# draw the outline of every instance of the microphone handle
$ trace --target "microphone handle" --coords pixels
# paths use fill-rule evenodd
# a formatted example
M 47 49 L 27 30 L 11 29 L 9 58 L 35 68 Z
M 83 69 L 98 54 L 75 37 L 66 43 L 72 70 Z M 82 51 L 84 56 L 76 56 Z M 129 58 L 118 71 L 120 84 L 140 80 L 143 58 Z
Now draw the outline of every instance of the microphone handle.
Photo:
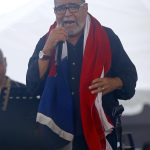
M 61 61 L 62 51 L 63 45 L 63 41 L 62 41 L 58 42 L 58 44 L 56 46 L 56 54 L 57 56 L 56 57 L 57 65 L 59 65 Z

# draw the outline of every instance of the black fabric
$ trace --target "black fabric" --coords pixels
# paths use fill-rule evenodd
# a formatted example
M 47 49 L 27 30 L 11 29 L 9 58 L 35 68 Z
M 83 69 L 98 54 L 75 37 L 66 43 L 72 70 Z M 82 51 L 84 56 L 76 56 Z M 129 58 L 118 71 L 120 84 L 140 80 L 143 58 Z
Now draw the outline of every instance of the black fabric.
M 77 137 L 76 135 L 73 141 L 73 149 L 71 150 L 89 150 L 89 149 L 85 140 L 84 136 L 82 135 L 78 135 Z
M 42 150 L 58 150 L 67 145 L 68 143 L 69 145 L 69 141 L 67 141 L 63 139 L 56 134 L 46 126 L 44 125 L 40 125 L 42 124 L 37 123 L 38 131 L 37 129 L 37 134 L 39 145 L 39 146 L 41 149 Z
M 81 135 L 83 134 L 82 131 L 81 117 L 80 112 L 80 75 L 82 63 L 83 51 L 83 35 L 82 35 L 79 40 L 76 44 L 77 45 L 72 45 L 71 43 L 67 43 L 68 49 L 68 57 L 69 79 L 70 87 L 74 103 L 74 110 L 75 126 L 75 135 Z
M 5 94 L 6 89 L 7 91 L 7 87 L 3 88 L 1 93 L 0 96 L 0 149 L 5 150 L 10 150 L 14 149 L 16 150 L 31 149 L 38 148 L 41 143 L 42 146 L 43 142 L 39 143 L 39 141 L 40 137 L 36 134 L 37 130 L 36 119 L 37 110 L 39 102 L 39 97 L 32 97 L 28 94 L 26 90 L 26 86 L 24 84 L 11 80 L 10 85 L 10 90 L 7 108 L 6 111 L 3 111 L 2 108 L 4 100 Z

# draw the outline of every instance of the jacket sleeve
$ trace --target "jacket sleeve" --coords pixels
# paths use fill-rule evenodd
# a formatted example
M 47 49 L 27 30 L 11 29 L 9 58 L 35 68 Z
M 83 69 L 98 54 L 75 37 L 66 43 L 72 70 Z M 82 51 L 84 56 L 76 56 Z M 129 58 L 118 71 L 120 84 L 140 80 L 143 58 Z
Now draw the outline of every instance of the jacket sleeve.
M 41 78 L 40 79 L 39 72 L 38 60 L 39 58 L 39 51 L 43 49 L 46 39 L 46 35 L 42 37 L 37 44 L 33 54 L 30 59 L 28 65 L 28 67 L 26 77 L 26 83 L 28 91 L 31 95 L 41 95 L 43 91 L 44 85 L 48 72 L 47 70 L 46 74 Z
M 110 29 L 107 28 L 106 31 L 107 31 L 110 42 L 112 53 L 112 61 L 110 71 L 108 72 L 108 76 L 117 77 L 119 77 L 122 81 L 123 82 L 123 86 L 121 89 L 117 90 L 114 91 L 114 96 L 118 99 L 125 99 L 123 100 L 129 99 L 133 97 L 135 93 L 135 90 L 137 78 L 137 73 L 136 69 L 134 65 L 125 51 L 122 45 L 120 40 L 116 34 Z

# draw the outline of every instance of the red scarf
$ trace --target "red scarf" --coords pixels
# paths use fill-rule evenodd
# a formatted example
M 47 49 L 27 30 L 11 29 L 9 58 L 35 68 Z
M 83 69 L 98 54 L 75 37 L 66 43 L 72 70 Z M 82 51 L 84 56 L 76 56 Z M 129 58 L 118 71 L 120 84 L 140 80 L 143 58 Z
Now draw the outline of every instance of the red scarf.
M 80 108 L 82 121 L 82 125 L 85 139 L 87 143 L 90 150 L 99 150 L 106 149 L 106 139 L 102 123 L 100 119 L 96 108 L 95 105 L 96 94 L 91 94 L 89 89 L 88 88 L 93 80 L 100 77 L 102 72 L 103 68 L 105 73 L 109 70 L 111 63 L 111 50 L 109 40 L 107 34 L 104 29 L 101 25 L 94 17 L 90 16 L 91 17 L 91 21 L 90 28 L 86 43 L 83 59 L 82 69 L 81 73 L 80 82 Z M 55 67 L 50 69 L 50 74 L 56 73 L 56 69 Z M 54 28 L 56 27 L 56 21 L 51 27 L 49 32 Z M 53 64 L 54 63 L 54 59 L 55 51 L 54 51 L 51 63 Z
M 90 29 L 87 40 L 86 44 L 85 49 L 83 60 L 81 75 L 80 82 L 80 107 L 82 122 L 83 130 L 86 141 L 90 150 L 99 150 L 106 149 L 106 140 L 104 130 L 96 108 L 95 105 L 96 94 L 91 94 L 89 89 L 88 88 L 91 84 L 91 83 L 94 79 L 99 78 L 102 72 L 103 68 L 105 73 L 109 70 L 111 63 L 111 52 L 109 40 L 106 33 L 104 29 L 101 25 L 95 18 L 91 16 L 91 20 Z

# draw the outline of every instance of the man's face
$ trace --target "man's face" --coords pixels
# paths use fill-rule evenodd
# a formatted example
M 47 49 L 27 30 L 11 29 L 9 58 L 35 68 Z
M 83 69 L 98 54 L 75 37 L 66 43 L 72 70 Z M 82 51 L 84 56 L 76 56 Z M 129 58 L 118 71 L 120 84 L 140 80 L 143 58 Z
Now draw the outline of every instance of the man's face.
M 80 0 L 54 0 L 56 10 L 55 8 L 55 10 L 56 20 L 59 26 L 63 26 L 68 34 L 68 36 L 75 36 L 79 34 L 80 34 L 84 27 L 86 19 L 86 17 L 88 9 L 87 3 L 80 2 L 82 1 Z M 68 8 L 63 13 L 59 13 L 61 12 L 62 8 Z M 78 9 L 75 7 L 78 6 Z M 58 10 L 59 12 L 56 11 Z M 75 13 L 74 11 L 75 9 Z

